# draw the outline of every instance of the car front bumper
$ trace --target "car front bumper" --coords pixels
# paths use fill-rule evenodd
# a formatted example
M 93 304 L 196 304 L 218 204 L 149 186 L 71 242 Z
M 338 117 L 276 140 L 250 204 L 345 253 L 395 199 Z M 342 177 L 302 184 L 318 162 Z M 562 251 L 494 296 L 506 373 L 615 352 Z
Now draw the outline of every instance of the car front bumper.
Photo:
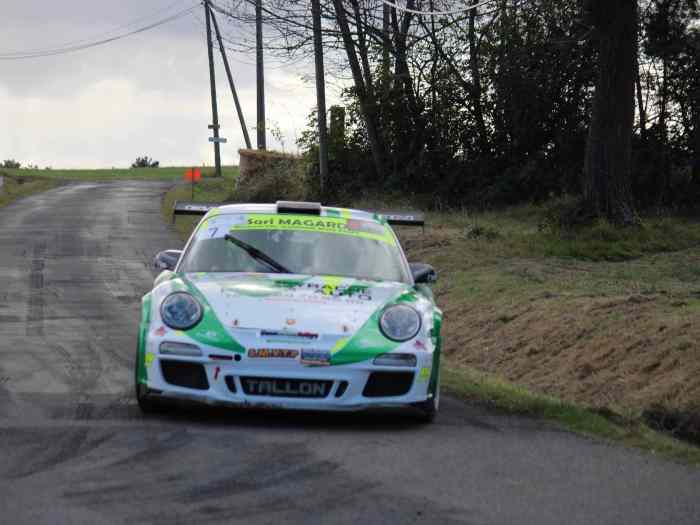
M 430 389 L 433 359 L 432 352 L 418 353 L 416 367 L 376 366 L 369 362 L 335 366 L 305 366 L 294 360 L 259 360 L 241 356 L 237 359 L 223 360 L 207 356 L 195 358 L 151 354 L 147 368 L 147 380 L 141 382 L 147 394 L 155 398 L 191 401 L 214 405 L 221 405 L 303 410 L 355 411 L 378 407 L 406 407 L 429 400 L 433 395 Z M 324 395 L 314 390 L 314 386 L 324 384 Z M 251 391 L 251 379 L 256 383 L 257 391 Z

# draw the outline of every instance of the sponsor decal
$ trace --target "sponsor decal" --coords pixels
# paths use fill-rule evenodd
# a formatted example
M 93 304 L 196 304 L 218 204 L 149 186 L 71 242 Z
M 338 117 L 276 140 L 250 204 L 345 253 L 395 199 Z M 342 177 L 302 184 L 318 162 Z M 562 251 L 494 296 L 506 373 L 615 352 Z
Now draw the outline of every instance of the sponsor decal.
M 384 225 L 369 221 L 356 219 L 350 219 L 342 217 L 313 217 L 301 215 L 249 214 L 245 223 L 241 224 L 230 224 L 230 231 L 245 230 L 281 230 L 304 231 L 347 235 L 380 241 L 395 246 L 395 240 L 389 229 Z
M 167 332 L 166 328 L 163 326 L 162 326 L 159 328 L 154 332 L 156 336 L 160 336 L 160 337 L 164 336 Z
M 150 367 L 154 360 L 155 360 L 155 356 L 153 353 L 149 352 L 145 354 L 145 363 L 146 367 Z
M 214 377 L 214 381 L 217 381 L 220 372 L 220 368 L 218 365 L 215 369 Z
M 296 320 L 294 319 L 286 319 L 286 325 L 291 326 L 295 325 L 296 324 Z
M 329 299 L 335 299 L 347 301 L 368 302 L 373 300 L 369 286 L 360 284 L 342 285 L 342 278 L 337 278 L 327 277 L 322 279 L 323 282 L 300 282 L 292 286 L 288 282 L 282 285 L 276 285 L 286 290 L 280 294 L 267 296 L 267 300 L 276 300 L 280 298 L 302 302 L 324 302 Z M 294 291 L 307 291 L 312 292 L 312 295 L 300 294 L 295 294 Z
M 259 358 L 268 359 L 272 358 L 293 359 L 297 358 L 299 355 L 299 350 L 291 349 L 278 349 L 256 348 L 252 348 L 248 350 L 248 358 Z
M 261 337 L 267 337 L 296 338 L 317 339 L 320 335 L 316 333 L 306 332 L 274 331 L 275 330 L 261 330 Z
M 417 339 L 416 339 L 414 343 L 414 348 L 416 348 L 418 350 L 426 350 L 426 346 L 425 345 L 421 340 Z
M 276 379 L 252 377 L 242 377 L 241 380 L 243 387 L 245 393 L 249 395 L 259 395 L 264 396 L 287 397 L 322 398 L 327 396 L 332 385 L 332 381 L 305 380 L 285 379 Z
M 431 368 L 426 367 L 422 367 L 420 371 L 419 376 L 420 381 L 426 382 L 424 381 L 428 381 L 430 377 L 431 373 Z
M 337 340 L 335 344 L 331 350 L 331 354 L 334 354 L 338 352 L 343 349 L 344 346 L 349 342 L 349 338 L 341 338 Z
M 332 352 L 328 350 L 306 349 L 301 349 L 301 363 L 308 366 L 329 366 L 330 364 Z

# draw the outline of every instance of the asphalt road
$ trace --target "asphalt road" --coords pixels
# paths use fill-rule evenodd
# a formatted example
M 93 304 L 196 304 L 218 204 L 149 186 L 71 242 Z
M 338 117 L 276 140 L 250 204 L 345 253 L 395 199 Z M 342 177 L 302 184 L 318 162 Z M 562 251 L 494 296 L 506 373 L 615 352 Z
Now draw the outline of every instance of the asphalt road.
M 184 410 L 154 417 L 142 417 L 132 396 L 133 365 L 140 296 L 148 290 L 154 276 L 148 265 L 156 251 L 181 245 L 158 213 L 164 184 L 131 182 L 119 184 L 81 184 L 62 187 L 0 209 L 0 523 L 60 524 L 65 523 L 215 523 L 406 524 L 410 523 L 471 524 L 700 524 L 700 469 L 677 465 L 648 455 L 593 442 L 527 419 L 494 415 L 445 397 L 437 424 L 425 427 L 399 416 L 356 415 L 330 416 L 211 410 Z

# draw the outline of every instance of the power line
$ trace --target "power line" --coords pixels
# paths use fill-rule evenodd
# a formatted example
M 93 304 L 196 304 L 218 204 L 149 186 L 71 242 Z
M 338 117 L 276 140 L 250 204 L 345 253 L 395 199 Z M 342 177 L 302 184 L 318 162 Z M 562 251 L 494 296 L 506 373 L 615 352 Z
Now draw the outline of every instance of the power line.
M 387 0 L 383 0 L 383 3 L 400 11 L 426 16 L 443 16 L 463 14 L 471 10 L 473 10 L 493 2 L 495 0 L 486 0 L 480 3 L 459 9 L 442 11 L 422 11 L 401 6 L 394 2 Z
M 159 17 L 164 13 L 170 11 L 179 4 L 186 3 L 191 5 L 192 0 L 177 0 L 163 8 L 158 9 L 131 21 L 112 28 L 107 31 L 89 35 L 82 38 L 61 43 L 53 46 L 20 51 L 0 53 L 0 56 L 22 56 L 30 54 L 36 54 L 55 51 L 64 49 L 85 43 L 110 37 L 121 31 L 133 29 L 136 26 L 140 26 L 147 22 Z
M 115 36 L 94 41 L 83 44 L 61 47 L 53 49 L 38 51 L 30 51 L 0 54 L 0 60 L 18 60 L 47 57 L 70 53 L 95 47 L 109 43 L 141 33 L 145 32 L 180 18 L 187 15 L 195 9 L 199 7 L 199 3 L 186 9 L 152 23 L 124 33 Z

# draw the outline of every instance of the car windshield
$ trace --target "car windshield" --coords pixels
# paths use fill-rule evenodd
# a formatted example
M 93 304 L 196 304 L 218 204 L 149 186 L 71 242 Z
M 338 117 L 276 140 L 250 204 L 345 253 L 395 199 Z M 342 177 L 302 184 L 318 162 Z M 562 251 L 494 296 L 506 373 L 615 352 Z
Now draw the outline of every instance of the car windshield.
M 251 272 L 272 273 L 286 269 L 291 273 L 309 275 L 331 275 L 373 280 L 409 282 L 398 243 L 388 226 L 371 221 L 336 217 L 326 217 L 295 215 L 234 214 L 217 216 L 206 220 L 199 226 L 179 268 L 183 272 Z

